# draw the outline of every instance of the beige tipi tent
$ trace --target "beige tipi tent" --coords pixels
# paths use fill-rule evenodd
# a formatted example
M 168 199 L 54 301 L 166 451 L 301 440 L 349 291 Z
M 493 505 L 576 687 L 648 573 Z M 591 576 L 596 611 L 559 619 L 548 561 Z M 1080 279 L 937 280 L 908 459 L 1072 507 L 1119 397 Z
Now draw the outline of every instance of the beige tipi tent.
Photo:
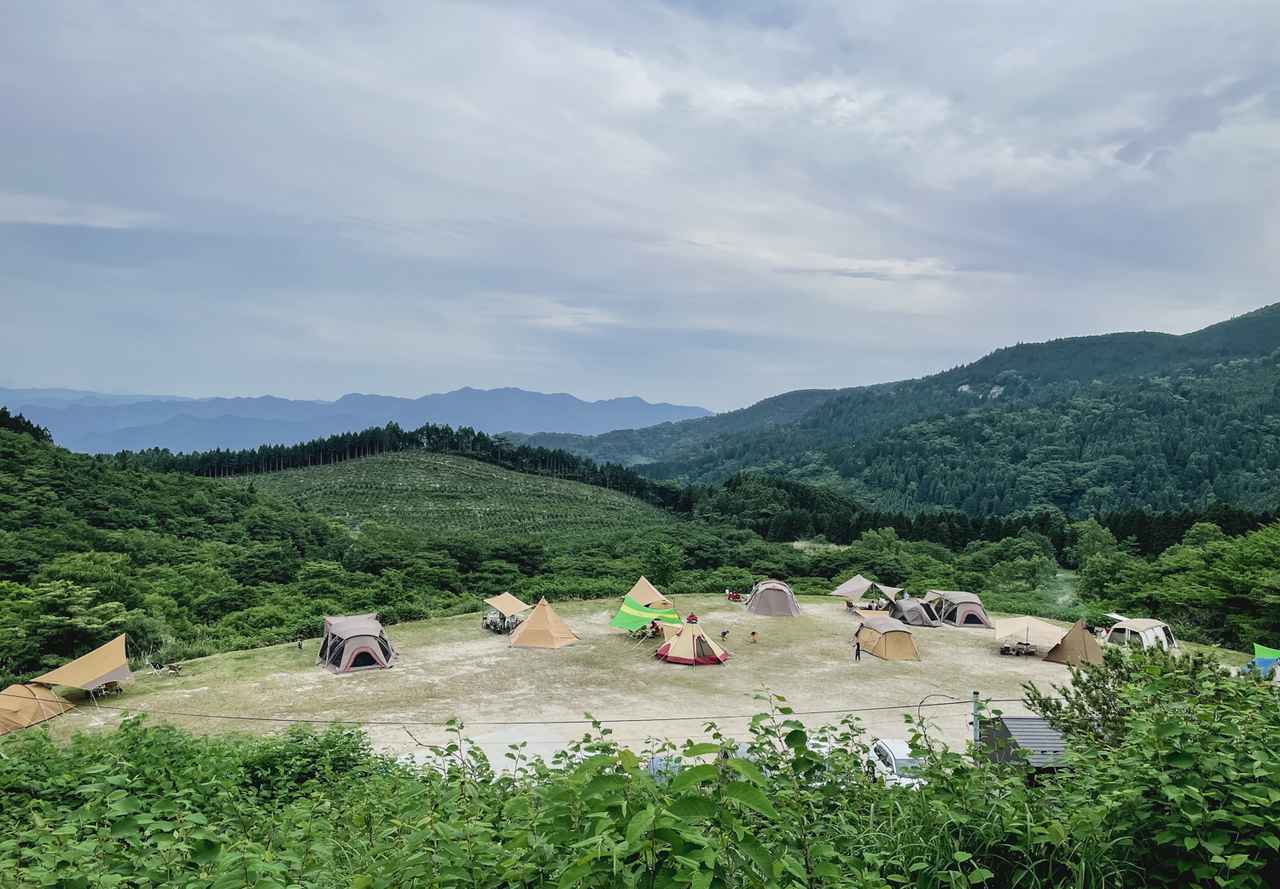
M 0 693 L 0 735 L 31 726 L 52 718 L 73 708 L 72 704 L 59 696 L 48 688 L 32 684 L 22 685 L 16 684 L 10 686 Z
M 578 638 L 556 613 L 546 599 L 542 597 L 526 620 L 511 634 L 510 645 L 514 647 L 556 649 L 578 642 Z
M 855 634 L 855 638 L 861 645 L 863 651 L 886 660 L 919 660 L 919 653 L 911 633 L 907 626 L 896 619 L 880 616 L 867 618 Z
M 1076 666 L 1086 663 L 1097 664 L 1103 663 L 1103 654 L 1100 644 L 1088 629 L 1084 620 L 1079 620 L 1071 628 L 1045 656 L 1043 660 L 1050 662 Z
M 642 606 L 668 608 L 672 607 L 672 602 L 655 588 L 645 577 L 641 576 L 627 595 L 629 597 Z
M 126 636 L 121 634 L 98 648 L 31 681 L 34 685 L 74 687 L 91 692 L 111 682 L 121 684 L 133 681 L 133 676 L 129 668 L 126 653 Z
M 656 651 L 655 657 L 666 662 L 687 665 L 702 665 L 723 664 L 730 655 L 707 635 L 699 624 L 686 623 L 674 637 L 664 642 Z

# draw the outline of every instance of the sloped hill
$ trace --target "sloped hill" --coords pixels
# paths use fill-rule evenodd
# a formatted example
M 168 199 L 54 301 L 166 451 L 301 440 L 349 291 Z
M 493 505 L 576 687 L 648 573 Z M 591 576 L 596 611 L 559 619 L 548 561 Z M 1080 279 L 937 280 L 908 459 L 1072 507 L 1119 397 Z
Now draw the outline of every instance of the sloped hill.
M 670 514 L 622 493 L 578 482 L 514 472 L 466 458 L 415 450 L 388 454 L 326 465 L 234 479 L 229 483 L 247 485 L 333 517 L 357 529 L 368 520 L 399 526 L 439 536 L 462 533 L 525 534 L 536 538 L 553 533 L 560 540 L 587 533 L 644 528 L 677 522 Z

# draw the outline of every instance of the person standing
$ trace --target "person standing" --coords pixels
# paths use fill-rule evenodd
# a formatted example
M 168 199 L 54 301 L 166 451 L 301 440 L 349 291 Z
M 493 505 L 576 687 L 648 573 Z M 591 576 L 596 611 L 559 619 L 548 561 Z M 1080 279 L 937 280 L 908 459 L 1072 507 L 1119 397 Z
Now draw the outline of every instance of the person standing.
M 854 658 L 855 662 L 860 662 L 861 658 L 861 647 L 860 640 L 855 638 L 854 643 Z

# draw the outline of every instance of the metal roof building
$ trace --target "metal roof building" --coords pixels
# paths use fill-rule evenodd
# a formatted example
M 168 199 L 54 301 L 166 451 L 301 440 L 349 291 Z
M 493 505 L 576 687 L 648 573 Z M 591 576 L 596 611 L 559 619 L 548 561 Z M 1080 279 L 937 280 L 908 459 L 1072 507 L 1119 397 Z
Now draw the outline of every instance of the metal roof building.
M 983 720 L 982 737 L 989 756 L 995 762 L 1013 762 L 1023 757 L 1032 769 L 1054 769 L 1064 764 L 1066 745 L 1063 735 L 1039 717 L 1020 717 L 1000 716 Z

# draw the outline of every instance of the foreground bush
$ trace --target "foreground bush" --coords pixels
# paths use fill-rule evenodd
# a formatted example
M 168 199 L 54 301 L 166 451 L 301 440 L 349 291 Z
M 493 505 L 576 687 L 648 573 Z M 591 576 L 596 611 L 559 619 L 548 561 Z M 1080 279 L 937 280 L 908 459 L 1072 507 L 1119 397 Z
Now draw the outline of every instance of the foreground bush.
M 418 768 L 373 755 L 357 731 L 293 732 L 272 739 L 201 738 L 134 720 L 112 734 L 79 736 L 63 747 L 33 730 L 0 742 L 0 885 L 8 887 L 510 887 L 851 887 L 1276 885 L 1280 856 L 1274 810 L 1280 800 L 1279 705 L 1273 687 L 1224 675 L 1209 660 L 1150 656 L 1090 669 L 1076 680 L 1087 690 L 1054 704 L 1033 691 L 1029 698 L 1069 733 L 1073 748 L 1067 770 L 1032 782 L 1020 767 L 986 765 L 940 749 L 927 753 L 922 789 L 885 788 L 867 781 L 859 764 L 863 747 L 856 723 L 807 730 L 781 706 L 753 721 L 750 747 L 740 747 L 708 726 L 710 742 L 669 751 L 684 767 L 654 776 L 634 753 L 619 748 L 599 728 L 546 765 L 513 747 L 508 770 L 500 774 L 462 741 L 434 750 L 431 765 Z

